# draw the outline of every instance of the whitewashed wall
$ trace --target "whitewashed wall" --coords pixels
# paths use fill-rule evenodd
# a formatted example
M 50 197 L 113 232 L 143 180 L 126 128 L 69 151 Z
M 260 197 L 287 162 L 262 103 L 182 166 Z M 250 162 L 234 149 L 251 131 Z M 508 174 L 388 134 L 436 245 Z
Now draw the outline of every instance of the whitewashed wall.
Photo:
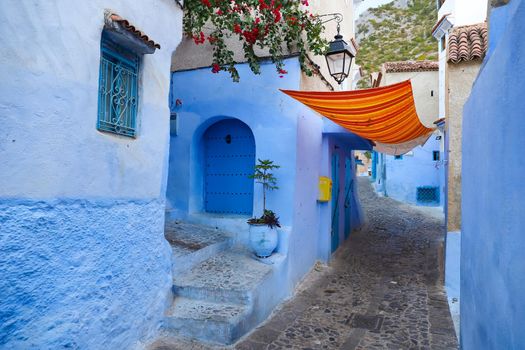
M 171 54 L 181 38 L 181 12 L 174 0 L 150 1 L 113 0 L 79 1 L 58 0 L 50 1 L 7 0 L 2 2 L 0 17 L 2 44 L 0 59 L 0 75 L 2 79 L 0 99 L 3 138 L 0 150 L 5 154 L 0 161 L 0 194 L 4 196 L 28 196 L 42 198 L 57 196 L 66 197 L 123 197 L 146 198 L 159 196 L 162 191 L 165 151 L 167 147 L 169 115 L 168 104 L 169 79 Z M 102 133 L 96 130 L 100 45 L 104 9 L 111 9 L 137 26 L 163 47 L 152 55 L 145 55 L 142 64 L 138 136 L 136 140 Z M 136 182 L 147 178 L 139 187 Z
M 487 0 L 446 0 L 439 10 L 438 15 L 439 20 L 443 15 L 450 14 L 454 26 L 460 26 L 474 24 L 484 22 L 487 16 Z

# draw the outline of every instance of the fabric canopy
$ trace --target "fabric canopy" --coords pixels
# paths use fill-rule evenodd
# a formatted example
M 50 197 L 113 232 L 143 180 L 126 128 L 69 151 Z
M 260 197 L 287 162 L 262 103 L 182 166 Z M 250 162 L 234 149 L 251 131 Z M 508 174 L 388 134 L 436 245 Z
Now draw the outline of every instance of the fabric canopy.
M 420 121 L 416 112 L 411 82 L 409 80 L 389 86 L 369 89 L 337 92 L 324 92 L 280 90 L 324 116 L 350 131 L 364 138 L 383 144 L 410 144 L 414 147 L 426 141 L 434 129 L 425 127 Z
M 387 154 L 392 155 L 401 155 L 406 153 L 418 146 L 425 144 L 431 135 L 432 134 L 427 134 L 413 140 L 398 144 L 390 144 L 375 142 L 373 149 L 378 152 Z

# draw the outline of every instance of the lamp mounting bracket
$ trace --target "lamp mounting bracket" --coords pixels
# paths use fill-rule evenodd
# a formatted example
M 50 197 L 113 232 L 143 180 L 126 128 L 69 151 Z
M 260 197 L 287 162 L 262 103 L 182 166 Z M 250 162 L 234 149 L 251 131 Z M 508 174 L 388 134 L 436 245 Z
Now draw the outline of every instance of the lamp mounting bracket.
M 339 35 L 340 31 L 340 24 L 343 20 L 343 15 L 340 13 L 330 13 L 328 14 L 318 15 L 319 18 L 328 17 L 330 18 L 321 21 L 323 22 L 320 23 L 324 24 L 331 21 L 336 21 L 337 23 L 337 35 Z

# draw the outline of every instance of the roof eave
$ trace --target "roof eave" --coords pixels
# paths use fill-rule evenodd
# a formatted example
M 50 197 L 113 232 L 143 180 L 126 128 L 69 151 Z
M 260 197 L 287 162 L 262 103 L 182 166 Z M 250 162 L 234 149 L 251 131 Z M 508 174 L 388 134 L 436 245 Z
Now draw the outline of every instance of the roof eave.
M 452 14 L 445 14 L 436 24 L 432 30 L 432 34 L 435 39 L 440 40 L 453 26 L 454 25 L 453 20 L 453 16 L 450 15 Z

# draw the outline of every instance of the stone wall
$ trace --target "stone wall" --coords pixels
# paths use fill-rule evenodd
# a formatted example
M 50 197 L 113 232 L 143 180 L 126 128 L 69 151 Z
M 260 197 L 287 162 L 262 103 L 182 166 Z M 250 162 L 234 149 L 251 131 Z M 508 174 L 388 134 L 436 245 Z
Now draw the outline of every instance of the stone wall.
M 0 205 L 0 222 L 2 227 L 0 296 L 0 347 L 8 349 L 50 349 L 65 348 L 98 349 L 107 348 L 118 349 L 131 348 L 137 340 L 147 338 L 155 333 L 158 321 L 164 312 L 171 283 L 170 251 L 162 234 L 164 222 L 164 202 L 157 200 L 146 201 L 110 200 L 76 200 L 58 199 L 51 201 L 15 201 L 1 200 Z
M 481 63 L 478 59 L 473 61 L 463 62 L 456 64 L 448 63 L 447 70 L 446 121 L 446 131 L 448 139 L 448 146 L 447 165 L 448 171 L 447 200 L 447 231 L 459 231 L 461 226 L 461 173 L 462 151 L 461 145 L 462 131 L 463 107 L 469 96 L 471 91 L 472 85 L 478 74 Z
M 182 11 L 174 0 L 155 1 L 96 0 L 80 2 L 56 1 L 25 1 L 9 0 L 3 2 L 0 17 L 0 31 L 3 35 L 0 63 L 0 119 L 2 126 L 0 141 L 0 232 L 0 347 L 12 349 L 53 349 L 67 347 L 89 349 L 112 348 L 130 348 L 152 336 L 157 327 L 170 294 L 170 250 L 163 236 L 164 209 L 169 138 L 169 116 L 168 99 L 171 55 L 181 38 Z M 96 129 L 99 85 L 100 43 L 105 10 L 111 10 L 126 19 L 161 45 L 161 49 L 142 58 L 139 83 L 138 130 L 136 139 L 101 132 Z

